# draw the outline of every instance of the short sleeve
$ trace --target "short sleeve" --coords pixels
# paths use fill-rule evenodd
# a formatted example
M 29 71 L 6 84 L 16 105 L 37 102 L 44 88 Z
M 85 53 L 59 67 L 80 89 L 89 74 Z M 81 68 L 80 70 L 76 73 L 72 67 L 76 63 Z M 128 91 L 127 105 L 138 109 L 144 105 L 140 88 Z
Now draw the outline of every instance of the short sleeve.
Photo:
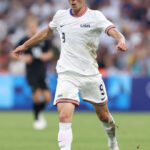
M 58 11 L 57 11 L 52 20 L 51 22 L 50 20 L 49 26 L 53 31 L 57 31 L 58 23 Z
M 99 11 L 98 10 L 96 14 L 97 20 L 97 27 L 101 29 L 102 31 L 108 34 L 108 32 L 111 28 L 115 28 L 114 24 L 110 21 Z

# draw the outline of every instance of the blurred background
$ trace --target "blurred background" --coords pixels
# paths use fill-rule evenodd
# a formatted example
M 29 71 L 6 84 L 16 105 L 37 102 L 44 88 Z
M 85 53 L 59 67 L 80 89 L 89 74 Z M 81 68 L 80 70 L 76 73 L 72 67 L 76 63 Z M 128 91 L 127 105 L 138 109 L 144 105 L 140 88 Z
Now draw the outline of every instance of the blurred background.
M 118 142 L 121 150 L 150 150 L 150 112 L 150 29 L 150 0 L 86 0 L 88 7 L 102 11 L 106 17 L 114 23 L 118 30 L 122 32 L 126 38 L 127 41 L 128 51 L 124 53 L 122 52 L 117 52 L 115 48 L 115 41 L 104 33 L 101 34 L 99 47 L 97 51 L 97 59 L 99 67 L 99 71 L 103 74 L 104 81 L 106 86 L 109 99 L 108 105 L 110 110 L 115 112 L 113 114 L 117 127 L 117 132 Z M 44 131 L 35 131 L 32 126 L 33 121 L 32 112 L 32 94 L 26 78 L 25 62 L 16 60 L 10 56 L 10 53 L 16 46 L 21 39 L 29 33 L 26 27 L 26 21 L 29 16 L 35 15 L 39 22 L 38 30 L 45 28 L 51 20 L 56 11 L 60 9 L 69 8 L 68 4 L 68 0 L 0 0 L 0 150 L 58 150 L 57 142 L 58 124 L 58 113 L 56 113 L 56 108 L 52 105 L 53 101 L 57 82 L 57 76 L 55 68 L 60 52 L 60 42 L 58 34 L 55 34 L 49 41 L 49 47 L 53 52 L 53 58 L 45 64 L 47 68 L 47 82 L 52 95 L 52 102 L 47 106 L 45 116 L 47 120 L 48 126 Z M 107 145 L 107 139 L 95 114 L 93 113 L 86 113 L 93 111 L 92 105 L 81 100 L 80 107 L 77 108 L 73 120 L 73 124 L 74 140 L 72 146 L 72 150 L 108 150 Z
M 99 71 L 103 74 L 104 79 L 108 93 L 109 99 L 109 108 L 114 111 L 150 111 L 150 0 L 87 0 L 87 4 L 89 8 L 96 9 L 102 11 L 105 16 L 114 23 L 118 30 L 122 32 L 126 38 L 127 41 L 128 51 L 124 53 L 122 52 L 117 52 L 115 48 L 115 41 L 110 37 L 103 33 L 100 38 L 100 44 L 97 53 L 97 59 L 99 67 Z M 9 54 L 15 48 L 17 44 L 27 33 L 25 22 L 26 18 L 31 15 L 35 15 L 38 19 L 39 23 L 39 31 L 48 26 L 48 24 L 57 10 L 64 9 L 69 7 L 67 0 L 0 0 L 0 110 L 30 110 L 32 107 L 32 99 L 31 90 L 26 80 L 25 63 L 22 61 L 17 61 L 11 58 Z M 58 34 L 56 34 L 48 41 L 51 43 L 49 48 L 53 50 L 54 54 L 53 59 L 46 63 L 47 69 L 47 81 L 50 86 L 50 90 L 54 98 L 57 80 L 56 70 L 55 69 L 56 63 L 59 57 L 60 49 L 60 42 Z M 92 110 L 92 106 L 89 104 L 81 101 L 81 104 L 78 110 Z M 47 109 L 53 110 L 57 109 L 51 103 Z

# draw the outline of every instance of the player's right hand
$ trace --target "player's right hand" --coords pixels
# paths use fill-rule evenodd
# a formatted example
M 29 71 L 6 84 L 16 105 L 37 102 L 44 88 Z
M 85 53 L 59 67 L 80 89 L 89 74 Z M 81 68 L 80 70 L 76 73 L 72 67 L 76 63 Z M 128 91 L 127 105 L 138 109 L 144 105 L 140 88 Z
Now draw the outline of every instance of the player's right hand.
M 123 41 L 119 42 L 116 46 L 116 49 L 124 52 L 128 49 L 127 48 L 125 41 L 121 42 Z
M 13 55 L 19 57 L 19 55 L 23 54 L 21 53 L 23 52 L 27 49 L 26 48 L 24 45 L 20 45 L 22 46 L 19 46 L 14 50 L 12 52 Z

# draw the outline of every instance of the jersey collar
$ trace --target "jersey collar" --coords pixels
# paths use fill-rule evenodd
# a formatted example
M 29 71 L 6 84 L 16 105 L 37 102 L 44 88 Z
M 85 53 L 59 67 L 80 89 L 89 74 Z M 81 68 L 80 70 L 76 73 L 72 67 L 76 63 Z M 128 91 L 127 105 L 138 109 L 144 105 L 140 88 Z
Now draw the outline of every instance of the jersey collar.
M 78 15 L 74 15 L 72 12 L 72 7 L 70 10 L 70 15 L 74 17 L 79 17 L 83 16 L 86 12 L 88 8 L 87 9 L 87 5 L 86 7 L 82 14 Z

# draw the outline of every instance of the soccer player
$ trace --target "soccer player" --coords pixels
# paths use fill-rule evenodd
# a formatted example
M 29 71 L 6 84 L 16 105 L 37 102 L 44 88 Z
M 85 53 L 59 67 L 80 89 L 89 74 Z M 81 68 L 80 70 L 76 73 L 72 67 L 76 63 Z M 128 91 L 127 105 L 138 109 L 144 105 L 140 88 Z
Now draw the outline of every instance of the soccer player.
M 87 8 L 85 0 L 68 0 L 71 7 L 70 9 L 57 11 L 57 12 L 50 23 L 49 26 L 34 36 L 22 45 L 16 48 L 13 52 L 14 55 L 18 55 L 22 52 L 26 50 L 30 47 L 38 43 L 43 41 L 52 35 L 54 31 L 58 31 L 60 35 L 62 48 L 60 57 L 57 64 L 58 81 L 54 103 L 57 106 L 59 114 L 59 121 L 58 144 L 61 150 L 71 150 L 72 138 L 73 140 L 71 124 L 72 126 L 72 119 L 75 107 L 79 105 L 79 101 L 78 92 L 80 91 L 82 98 L 86 101 L 92 103 L 95 110 L 97 114 L 108 137 L 108 145 L 111 150 L 119 150 L 119 149 L 115 134 L 115 124 L 114 120 L 109 111 L 107 105 L 107 100 L 108 100 L 104 84 L 101 75 L 98 71 L 98 66 L 96 60 L 96 50 L 99 43 L 99 39 L 101 32 L 106 32 L 110 36 L 112 36 L 117 41 L 116 50 L 126 51 L 126 45 L 124 36 L 118 31 L 116 29 L 112 23 L 106 19 L 100 11 L 94 10 Z
M 33 95 L 33 107 L 35 122 L 34 120 L 33 127 L 36 129 L 43 129 L 45 128 L 47 124 L 46 121 L 41 113 L 44 109 L 46 104 L 51 101 L 51 94 L 48 88 L 46 81 L 46 69 L 45 62 L 51 59 L 53 55 L 52 51 L 49 49 L 49 45 L 50 45 L 48 40 L 46 40 L 41 43 L 33 46 L 26 51 L 24 53 L 19 59 L 24 61 L 26 64 L 26 70 L 27 80 L 31 88 Z M 28 33 L 28 35 L 23 38 L 19 43 L 18 45 L 20 45 L 27 41 L 30 38 L 35 34 L 37 33 L 38 27 L 38 21 L 36 17 L 35 16 L 31 16 L 27 18 L 26 22 Z

